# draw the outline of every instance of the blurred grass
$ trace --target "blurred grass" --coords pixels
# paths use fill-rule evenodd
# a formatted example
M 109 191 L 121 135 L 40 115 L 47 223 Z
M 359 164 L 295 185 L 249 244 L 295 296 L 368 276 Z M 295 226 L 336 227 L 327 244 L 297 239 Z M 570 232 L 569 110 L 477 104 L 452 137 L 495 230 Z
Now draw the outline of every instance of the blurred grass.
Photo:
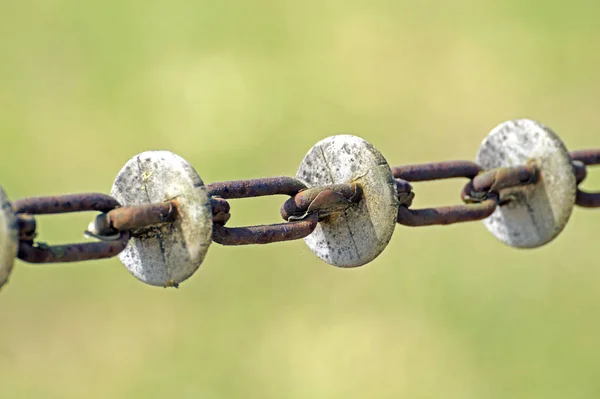
M 537 118 L 558 132 L 570 148 L 599 147 L 600 34 L 599 7 L 595 1 L 383 1 L 147 1 L 0 0 L 0 178 L 11 198 L 71 192 L 108 191 L 118 170 L 132 155 L 151 148 L 175 151 L 192 163 L 205 181 L 293 174 L 306 151 L 321 138 L 338 133 L 358 134 L 380 148 L 391 164 L 474 157 L 481 140 L 498 122 L 519 117 Z M 560 239 L 536 251 L 517 251 L 499 244 L 481 224 L 419 229 L 399 228 L 388 248 L 375 262 L 358 270 L 338 270 L 319 261 L 301 242 L 242 248 L 211 247 L 203 267 L 178 290 L 156 289 L 137 282 L 116 260 L 57 266 L 33 266 L 18 262 L 9 284 L 0 295 L 0 397 L 5 398 L 131 398 L 135 397 L 272 398 L 597 398 L 600 394 L 600 334 L 597 248 L 598 214 L 578 208 Z M 280 198 L 234 201 L 231 225 L 276 222 Z M 90 215 L 39 219 L 44 240 L 53 242 L 77 241 Z M 449 204 L 457 201 L 457 182 L 417 185 L 417 205 Z M 599 175 L 593 173 L 587 186 L 600 186 Z

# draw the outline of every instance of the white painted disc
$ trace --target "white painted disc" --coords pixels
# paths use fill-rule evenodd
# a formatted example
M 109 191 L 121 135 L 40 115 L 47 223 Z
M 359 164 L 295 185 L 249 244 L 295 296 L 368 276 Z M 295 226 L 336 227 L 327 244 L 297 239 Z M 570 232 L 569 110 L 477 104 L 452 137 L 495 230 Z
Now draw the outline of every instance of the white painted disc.
M 16 221 L 16 217 L 14 213 L 10 202 L 1 186 L 0 189 L 0 288 L 7 282 L 13 267 L 14 261 L 17 255 L 18 247 L 18 231 Z
M 563 230 L 569 219 L 575 203 L 576 183 L 570 156 L 562 141 L 547 127 L 533 120 L 521 119 L 506 122 L 496 127 L 483 142 L 477 155 L 476 162 L 485 169 L 489 169 L 501 167 L 526 165 L 529 160 L 534 160 L 540 171 L 540 178 L 536 184 L 501 191 L 502 196 L 510 195 L 513 199 L 496 210 L 484 223 L 488 230 L 501 241 L 510 246 L 522 248 L 533 248 L 541 246 L 551 241 Z
M 203 182 L 191 165 L 177 155 L 167 151 L 150 151 L 139 154 L 126 163 L 118 175 L 110 193 L 123 205 L 155 203 L 176 200 L 178 216 L 174 223 L 166 223 L 149 229 L 140 236 L 132 238 L 126 248 L 119 256 L 120 260 L 135 277 L 147 284 L 166 287 L 177 285 L 191 276 L 201 264 L 212 240 L 212 214 L 208 196 Z
M 396 186 L 390 167 L 381 153 L 370 144 L 361 138 L 349 135 L 337 135 L 325 139 L 316 144 L 306 155 L 299 168 L 296 177 L 310 187 L 357 182 L 363 190 L 362 198 L 358 204 L 319 223 L 314 232 L 305 238 L 305 242 L 318 257 L 330 264 L 340 267 L 355 267 L 363 265 L 375 259 L 389 243 L 395 228 L 399 204 L 397 197 Z

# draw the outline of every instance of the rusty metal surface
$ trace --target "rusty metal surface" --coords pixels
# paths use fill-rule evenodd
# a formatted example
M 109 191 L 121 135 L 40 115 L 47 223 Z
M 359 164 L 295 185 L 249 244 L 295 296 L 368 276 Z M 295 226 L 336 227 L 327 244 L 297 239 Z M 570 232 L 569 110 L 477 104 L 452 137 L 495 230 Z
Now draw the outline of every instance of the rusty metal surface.
M 455 178 L 474 178 L 481 170 L 480 166 L 473 162 L 469 161 L 446 161 L 442 162 L 438 162 L 398 166 L 392 168 L 393 177 L 400 179 L 413 182 L 437 180 Z
M 574 160 L 580 161 L 586 165 L 600 165 L 600 148 L 595 149 L 591 149 L 579 150 L 570 152 L 571 158 Z
M 124 250 L 129 239 L 129 233 L 125 232 L 116 240 L 63 245 L 49 246 L 40 243 L 35 244 L 31 241 L 19 241 L 18 258 L 26 262 L 33 263 L 56 263 L 75 262 L 87 260 L 95 260 L 113 257 L 117 255 Z
M 314 213 L 303 220 L 278 224 L 228 228 L 216 223 L 213 225 L 213 240 L 222 245 L 232 246 L 241 245 L 264 244 L 301 239 L 312 233 L 316 227 L 318 222 L 318 214 Z
M 398 201 L 401 206 L 409 207 L 411 206 L 415 196 L 412 185 L 406 181 L 401 179 L 395 179 L 396 183 L 396 188 Z
M 230 204 L 225 200 L 276 195 L 285 195 L 294 196 L 300 191 L 306 189 L 306 185 L 294 178 L 281 177 L 264 178 L 219 182 L 207 185 L 207 189 L 211 200 L 213 220 L 213 241 L 223 245 L 240 245 L 263 244 L 300 239 L 310 234 L 316 226 L 316 221 L 311 218 L 305 221 L 280 224 L 237 227 L 223 227 L 230 218 Z
M 402 205 L 398 212 L 398 224 L 415 227 L 437 225 L 446 225 L 481 220 L 490 216 L 499 204 L 499 198 L 496 193 L 505 188 L 535 183 L 537 176 L 537 169 L 534 164 L 520 167 L 502 168 L 487 171 L 483 171 L 477 164 L 469 161 L 448 161 L 442 162 L 401 166 L 392 168 L 397 184 L 399 201 Z M 464 201 L 469 203 L 476 202 L 476 204 L 448 206 L 420 209 L 410 209 L 415 194 L 408 181 L 417 182 L 448 179 L 452 178 L 466 178 L 473 179 L 464 187 L 461 195 Z
M 306 186 L 300 181 L 294 178 L 286 177 L 273 177 L 269 178 L 260 178 L 254 179 L 219 182 L 210 184 L 206 186 L 209 196 L 214 197 L 220 197 L 226 199 L 244 198 L 275 195 L 286 195 L 293 196 L 301 190 L 306 189 Z
M 395 179 L 396 183 L 397 191 L 399 193 L 407 193 L 412 192 L 413 188 L 411 184 L 408 181 L 398 178 Z
M 36 236 L 36 232 L 37 224 L 35 219 L 33 216 L 26 214 L 17 214 L 17 226 L 19 234 L 19 241 L 29 241 L 33 240 Z
M 177 205 L 176 200 L 168 202 L 139 205 L 128 206 L 114 209 L 107 214 L 113 228 L 119 231 L 128 231 L 147 227 L 171 221 L 175 219 L 177 215 Z
M 137 230 L 167 222 L 173 221 L 177 215 L 177 207 L 176 201 L 171 201 L 167 202 L 125 206 L 116 208 L 106 213 L 98 215 L 93 226 L 92 233 L 97 236 L 111 236 L 119 232 Z
M 108 195 L 97 193 L 86 193 L 84 194 L 73 194 L 56 196 L 34 197 L 17 200 L 13 202 L 13 209 L 15 213 L 24 213 L 37 215 L 48 214 L 55 214 L 76 212 L 91 211 L 107 212 L 119 206 L 118 201 Z
M 498 192 L 503 189 L 531 184 L 535 184 L 538 178 L 538 169 L 534 163 L 528 164 L 530 165 L 513 167 L 503 167 L 486 171 L 474 177 L 472 183 L 472 187 L 475 193 L 481 193 Z
M 573 160 L 572 163 L 576 179 L 577 184 L 579 184 L 585 180 L 587 176 L 587 170 L 586 165 L 582 162 L 577 160 Z
M 447 225 L 481 220 L 490 216 L 495 210 L 498 204 L 498 196 L 494 194 L 489 196 L 487 199 L 477 204 L 450 206 L 433 208 L 417 209 L 410 209 L 404 206 L 400 206 L 398 214 L 398 223 L 406 226 L 417 227 L 437 225 Z
M 301 191 L 293 197 L 287 200 L 281 208 L 281 216 L 285 221 L 300 220 L 317 211 L 320 218 L 324 218 L 335 212 L 340 212 L 359 202 L 362 195 L 362 188 L 356 183 L 350 184 L 336 184 L 320 187 L 314 187 Z
M 230 212 L 230 205 L 225 199 L 213 197 L 210 200 L 212 211 L 212 215 L 213 223 L 218 223 L 223 225 L 229 220 L 231 216 L 229 212 Z
M 20 239 L 18 254 L 18 258 L 24 261 L 32 263 L 53 263 L 72 262 L 85 260 L 100 259 L 115 256 L 124 249 L 129 238 L 129 233 L 121 234 L 118 239 L 112 241 L 51 246 L 33 241 L 37 234 L 35 220 L 31 215 L 54 214 L 90 211 L 108 212 L 120 205 L 115 199 L 107 195 L 95 193 L 87 193 L 85 194 L 74 194 L 55 196 L 24 198 L 13 202 L 13 209 L 17 215 Z
M 578 190 L 576 196 L 576 204 L 581 207 L 588 208 L 596 208 L 600 207 L 600 192 L 596 193 L 590 193 L 582 190 Z
M 574 151 L 570 153 L 575 165 L 579 162 L 583 163 L 585 173 L 579 172 L 576 171 L 577 180 L 578 184 L 584 181 L 587 176 L 587 172 L 585 166 L 589 166 L 600 165 L 600 149 L 590 149 L 584 150 Z M 588 192 L 579 188 L 578 189 L 576 195 L 576 204 L 581 207 L 588 208 L 596 208 L 600 207 L 600 192 Z
M 447 225 L 481 220 L 490 216 L 501 202 L 499 196 L 500 190 L 517 186 L 532 184 L 537 181 L 537 167 L 532 163 L 526 166 L 501 168 L 483 171 L 476 164 L 466 161 L 451 161 L 394 168 L 397 178 L 398 194 L 400 202 L 404 205 L 399 208 L 398 217 L 398 224 L 414 227 L 437 225 Z M 447 206 L 421 209 L 410 209 L 414 195 L 412 188 L 404 179 L 414 181 L 424 181 L 439 180 L 460 177 L 473 179 L 462 189 L 461 197 L 468 205 Z

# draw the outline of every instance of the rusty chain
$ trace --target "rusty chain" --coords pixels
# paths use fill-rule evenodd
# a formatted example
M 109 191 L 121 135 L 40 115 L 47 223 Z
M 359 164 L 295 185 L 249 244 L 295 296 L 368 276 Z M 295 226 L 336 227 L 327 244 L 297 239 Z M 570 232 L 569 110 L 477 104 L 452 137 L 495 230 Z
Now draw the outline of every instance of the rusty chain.
M 33 263 L 47 263 L 70 262 L 108 258 L 118 255 L 127 245 L 128 240 L 152 226 L 173 221 L 177 212 L 177 200 L 162 203 L 122 206 L 111 196 L 95 193 L 26 198 L 12 202 L 17 217 L 19 237 L 18 259 Z M 224 245 L 266 244 L 301 239 L 311 234 L 319 222 L 331 214 L 351 207 L 359 201 L 362 194 L 358 184 L 340 184 L 309 188 L 298 179 L 289 177 L 273 177 L 256 179 L 219 182 L 206 185 L 212 209 L 214 242 Z M 447 225 L 485 219 L 504 203 L 500 191 L 507 188 L 523 186 L 535 183 L 538 175 L 535 165 L 531 165 L 484 170 L 475 163 L 467 161 L 447 161 L 392 167 L 392 173 L 395 179 L 400 204 L 397 223 L 407 226 Z M 93 223 L 95 232 L 86 231 L 87 235 L 100 241 L 54 246 L 34 242 L 37 235 L 34 215 L 58 214 L 84 211 L 100 212 Z M 282 205 L 280 213 L 285 222 L 277 224 L 240 227 L 225 227 L 231 215 L 228 200 L 274 195 L 285 195 L 291 197 Z M 433 181 L 452 178 L 464 178 L 469 180 L 460 193 L 465 204 L 424 209 L 412 209 L 414 193 L 410 182 Z M 600 165 L 600 148 L 571 152 L 573 169 L 578 185 L 586 179 L 588 166 Z M 579 207 L 600 208 L 600 192 L 590 193 L 577 188 L 576 203 Z
M 390 167 L 379 151 L 359 137 L 347 135 L 332 136 L 320 141 L 306 154 L 295 177 L 284 176 L 219 182 L 205 185 L 192 166 L 179 156 L 167 151 L 149 151 L 136 155 L 125 164 L 114 181 L 111 194 L 90 193 L 26 198 L 11 202 L 0 186 L 0 287 L 7 281 L 15 258 L 31 263 L 57 263 L 109 258 L 118 255 L 121 261 L 136 278 L 150 285 L 174 287 L 191 276 L 202 262 L 212 241 L 225 246 L 263 244 L 304 239 L 314 254 L 329 264 L 340 267 L 362 266 L 376 258 L 388 244 L 397 225 L 413 227 L 456 224 L 480 220 L 497 239 L 512 247 L 533 248 L 543 246 L 555 238 L 568 222 L 573 207 L 600 208 L 600 192 L 587 192 L 580 188 L 588 174 L 588 167 L 600 164 L 600 148 L 568 152 L 559 137 L 543 124 L 527 119 L 518 119 L 499 124 L 481 144 L 476 161 L 449 161 Z M 49 245 L 38 240 L 37 215 L 65 214 L 74 212 L 98 212 L 83 235 L 93 241 L 60 245 Z M 280 211 L 283 223 L 233 227 L 228 225 L 231 214 L 230 200 L 275 195 L 285 196 Z M 461 204 L 426 208 L 414 208 L 415 183 L 460 178 L 467 180 L 460 191 Z
M 600 192 L 587 192 L 579 187 L 588 174 L 588 167 L 600 164 L 600 148 L 568 152 L 556 134 L 537 121 L 518 119 L 499 124 L 481 144 L 476 161 L 450 161 L 390 167 L 382 154 L 364 139 L 348 135 L 331 136 L 317 143 L 305 156 L 295 178 L 285 176 L 220 182 L 205 185 L 195 170 L 187 161 L 169 151 L 149 151 L 136 155 L 125 164 L 115 179 L 110 195 L 95 193 L 26 198 L 11 203 L 0 186 L 0 287 L 7 282 L 15 258 L 32 263 L 58 263 L 108 258 L 118 255 L 121 261 L 137 279 L 154 286 L 175 287 L 192 275 L 203 260 L 212 241 L 225 246 L 263 244 L 304 239 L 309 248 L 322 260 L 337 267 L 358 267 L 373 261 L 389 243 L 397 224 L 412 227 L 455 224 L 481 220 L 495 237 L 509 246 L 520 248 L 535 248 L 545 245 L 556 237 L 568 223 L 573 207 L 600 208 Z M 61 214 L 74 212 L 99 212 L 83 234 L 94 241 L 61 245 L 49 245 L 37 240 L 36 215 Z M 287 196 L 279 210 L 283 223 L 234 227 L 228 225 L 231 214 L 230 200 L 275 195 Z M 463 204 L 426 208 L 413 208 L 415 193 L 412 183 L 465 178 L 460 194 Z

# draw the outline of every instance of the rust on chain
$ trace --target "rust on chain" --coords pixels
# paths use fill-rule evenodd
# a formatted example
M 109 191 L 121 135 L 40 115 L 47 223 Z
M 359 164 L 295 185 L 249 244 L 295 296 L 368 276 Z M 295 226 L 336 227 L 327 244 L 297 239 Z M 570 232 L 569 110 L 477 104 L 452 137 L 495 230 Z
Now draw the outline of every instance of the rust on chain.
M 398 224 L 415 227 L 437 225 L 446 225 L 481 220 L 490 216 L 501 203 L 499 196 L 499 191 L 506 188 L 536 183 L 538 176 L 537 166 L 532 162 L 524 166 L 516 167 L 506 167 L 483 171 L 477 164 L 467 161 L 450 161 L 444 162 L 415 165 L 400 166 L 393 169 L 398 191 L 398 197 L 401 205 L 398 214 Z M 462 192 L 461 196 L 468 205 L 462 205 L 420 209 L 410 209 L 414 195 L 408 181 L 425 181 L 455 178 L 460 177 L 471 179 Z
M 212 218 L 214 223 L 218 223 L 223 225 L 229 220 L 231 216 L 229 212 L 230 212 L 230 206 L 228 202 L 224 199 L 215 197 L 211 197 L 210 202 L 212 210 Z
M 600 165 L 600 149 L 589 149 L 585 150 L 574 151 L 570 153 L 574 164 L 580 163 L 586 166 Z M 576 204 L 579 206 L 589 208 L 596 208 L 600 207 L 600 192 L 588 192 L 578 187 L 576 195 Z M 588 173 L 578 176 L 577 182 L 578 184 L 584 181 Z
M 447 225 L 466 222 L 482 220 L 490 216 L 495 210 L 499 203 L 498 196 L 493 194 L 483 201 L 477 204 L 451 206 L 443 207 L 420 209 L 410 209 L 404 205 L 399 207 L 397 222 L 402 225 L 413 227 L 417 227 L 437 225 Z
M 239 245 L 262 244 L 299 239 L 308 235 L 314 230 L 317 222 L 312 219 L 303 221 L 280 224 L 228 228 L 223 226 L 230 218 L 230 206 L 226 199 L 235 199 L 275 195 L 285 195 L 294 196 L 300 191 L 306 189 L 306 185 L 297 179 L 288 177 L 273 177 L 254 179 L 219 182 L 206 185 L 211 203 L 213 219 L 213 241 L 223 245 Z
M 600 192 L 596 193 L 591 193 L 578 189 L 576 196 L 576 205 L 587 208 L 596 208 L 600 207 Z
M 213 240 L 219 244 L 228 246 L 237 245 L 270 244 L 271 243 L 301 239 L 311 234 L 317 226 L 319 216 L 315 213 L 303 220 L 271 225 L 266 225 L 228 228 L 218 223 L 213 223 Z
M 407 181 L 398 178 L 395 179 L 396 185 L 396 189 L 398 198 L 400 205 L 403 205 L 407 207 L 411 206 L 415 196 L 412 185 Z
M 35 219 L 32 215 L 24 214 L 18 214 L 16 217 L 17 222 L 18 236 L 20 241 L 31 241 L 35 238 L 37 234 L 36 230 L 37 228 L 37 224 Z
M 580 150 L 570 152 L 571 160 L 581 161 L 584 165 L 600 165 L 600 148 L 596 149 L 592 149 Z
M 420 209 L 410 209 L 415 195 L 409 182 L 418 182 L 457 178 L 464 178 L 473 179 L 482 173 L 482 168 L 474 162 L 466 161 L 447 161 L 431 163 L 399 166 L 391 169 L 396 180 L 399 201 L 401 205 L 398 212 L 398 223 L 407 226 L 416 227 L 438 225 L 446 225 L 485 219 L 493 213 L 498 204 L 497 196 L 491 195 L 478 204 L 449 206 Z
M 136 235 L 135 230 L 143 229 L 149 227 L 173 221 L 177 216 L 177 202 L 175 200 L 167 202 L 133 205 L 116 208 L 108 212 L 98 215 L 88 230 L 90 234 L 98 238 L 103 237 L 109 237 L 124 231 L 132 232 L 133 237 Z
M 351 183 L 349 184 L 336 184 L 309 188 L 301 191 L 284 203 L 281 209 L 281 215 L 283 219 L 288 221 L 301 220 L 314 213 L 318 213 L 320 219 L 325 218 L 333 213 L 343 211 L 355 204 L 359 202 L 362 196 L 362 189 L 358 183 Z
M 41 243 L 35 244 L 31 241 L 19 241 L 18 258 L 26 262 L 33 263 L 52 263 L 75 262 L 89 260 L 95 260 L 113 257 L 117 255 L 124 250 L 130 237 L 128 232 L 123 232 L 117 240 L 86 243 L 72 244 L 49 246 Z
M 576 183 L 579 184 L 585 180 L 587 176 L 587 170 L 586 165 L 582 162 L 577 160 L 573 160 L 572 163 L 576 179 Z
M 446 161 L 440 162 L 399 166 L 392 168 L 393 177 L 411 182 L 438 180 L 463 177 L 466 178 L 472 178 L 482 171 L 480 166 L 473 162 L 467 161 Z
M 530 162 L 526 165 L 511 167 L 502 167 L 485 171 L 473 178 L 463 189 L 461 196 L 466 203 L 480 202 L 488 198 L 491 193 L 496 193 L 500 194 L 500 191 L 504 189 L 529 185 L 537 183 L 539 176 L 539 170 L 534 162 Z M 504 199 L 500 198 L 501 206 Z
M 209 196 L 214 197 L 220 197 L 226 199 L 244 198 L 275 195 L 286 195 L 293 196 L 301 190 L 306 189 L 306 185 L 297 179 L 288 177 L 272 177 L 270 178 L 260 178 L 254 179 L 219 182 L 210 184 L 206 186 Z
M 17 200 L 13 202 L 13 209 L 15 213 L 24 213 L 37 215 L 48 214 L 56 214 L 76 212 L 91 211 L 107 212 L 119 206 L 117 200 L 110 196 L 98 193 L 86 193 L 84 194 L 75 194 L 56 196 L 34 197 Z
M 17 215 L 20 239 L 18 253 L 18 258 L 24 261 L 32 263 L 57 263 L 101 259 L 114 256 L 121 252 L 126 246 L 130 236 L 128 232 L 121 233 L 115 240 L 89 243 L 81 243 L 51 246 L 44 243 L 35 243 L 36 230 L 35 219 L 30 215 L 53 214 L 90 211 L 108 212 L 119 206 L 118 201 L 107 195 L 95 193 L 26 198 L 13 202 L 13 209 Z

